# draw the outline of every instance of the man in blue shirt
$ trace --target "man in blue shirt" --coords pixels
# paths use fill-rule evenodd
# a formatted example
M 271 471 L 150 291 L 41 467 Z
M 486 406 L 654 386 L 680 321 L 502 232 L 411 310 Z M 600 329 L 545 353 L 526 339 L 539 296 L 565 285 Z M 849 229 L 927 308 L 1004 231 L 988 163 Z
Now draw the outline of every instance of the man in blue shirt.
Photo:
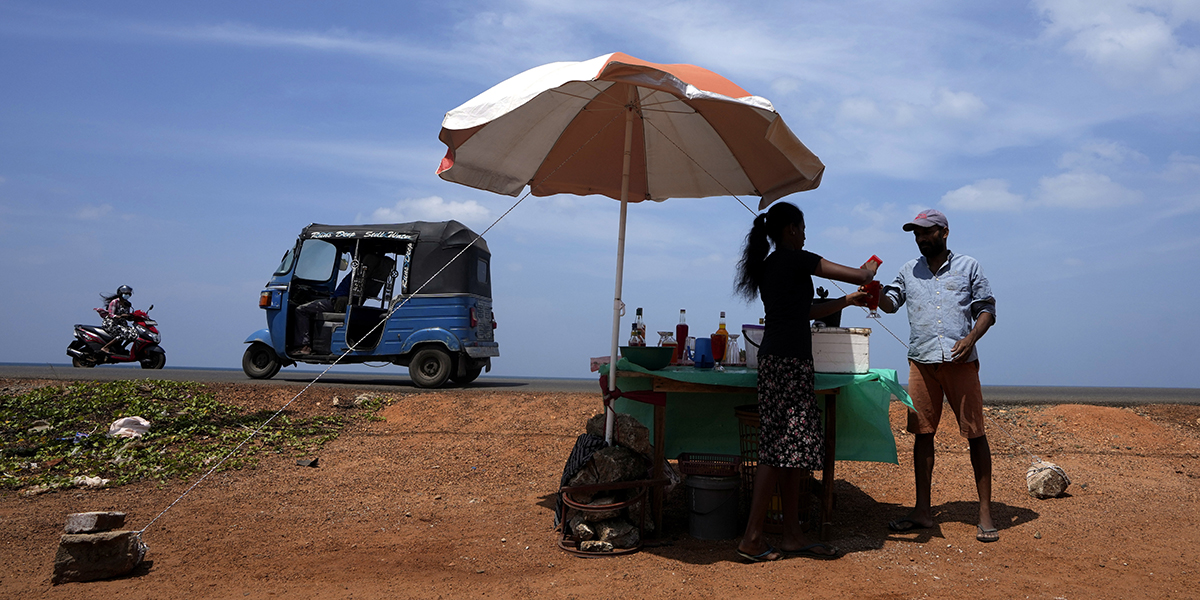
M 931 209 L 922 212 L 902 229 L 914 232 L 916 243 L 922 256 L 903 265 L 895 280 L 883 288 L 878 306 L 889 314 L 907 304 L 910 327 L 909 358 L 910 370 L 908 390 L 916 410 L 908 413 L 908 431 L 915 435 L 913 452 L 916 498 L 914 509 L 905 517 L 888 523 L 889 530 L 900 532 L 932 527 L 931 488 L 934 459 L 934 440 L 945 397 L 957 419 L 961 435 L 968 439 L 972 466 L 980 503 L 977 539 L 982 542 L 998 541 L 999 536 L 990 511 L 992 464 L 989 445 L 985 433 L 976 344 L 995 321 L 995 299 L 978 263 L 971 257 L 950 252 L 946 244 L 949 231 L 947 218 L 939 211 Z

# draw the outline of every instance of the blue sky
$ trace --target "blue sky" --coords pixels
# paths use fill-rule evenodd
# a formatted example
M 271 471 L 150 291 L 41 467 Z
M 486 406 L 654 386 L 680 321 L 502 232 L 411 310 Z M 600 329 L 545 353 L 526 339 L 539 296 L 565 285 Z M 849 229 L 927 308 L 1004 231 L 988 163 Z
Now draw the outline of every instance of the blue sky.
M 170 366 L 239 367 L 244 338 L 265 324 L 257 293 L 304 224 L 458 219 L 482 231 L 515 200 L 445 182 L 433 174 L 446 148 L 436 139 L 444 113 L 504 79 L 545 62 L 589 59 L 615 50 L 660 63 L 692 63 L 714 70 L 771 103 L 827 167 L 821 188 L 788 197 L 807 213 L 809 250 L 852 266 L 877 253 L 885 283 L 917 249 L 900 227 L 921 209 L 936 206 L 950 217 L 950 249 L 979 258 L 998 298 L 998 323 L 980 344 L 984 384 L 1200 387 L 1194 363 L 1200 331 L 1200 284 L 1200 4 L 1189 0 L 1064 0 L 890 3 L 831 1 L 734 3 L 561 1 L 401 3 L 375 2 L 0 2 L 0 256 L 7 293 L 0 362 L 65 363 L 71 324 L 91 321 L 101 293 L 131 284 L 136 307 L 155 303 Z M 486 236 L 493 254 L 494 298 L 501 352 L 492 375 L 588 377 L 588 357 L 607 354 L 619 203 L 599 197 L 528 198 Z M 693 331 L 712 331 L 723 309 L 733 329 L 757 320 L 762 310 L 732 297 L 733 268 L 752 215 L 731 197 L 631 205 L 624 298 L 629 308 L 644 306 L 650 331 L 671 328 L 684 307 Z M 843 325 L 872 327 L 872 366 L 906 372 L 903 346 L 881 327 L 908 338 L 903 313 L 876 322 L 847 313 Z

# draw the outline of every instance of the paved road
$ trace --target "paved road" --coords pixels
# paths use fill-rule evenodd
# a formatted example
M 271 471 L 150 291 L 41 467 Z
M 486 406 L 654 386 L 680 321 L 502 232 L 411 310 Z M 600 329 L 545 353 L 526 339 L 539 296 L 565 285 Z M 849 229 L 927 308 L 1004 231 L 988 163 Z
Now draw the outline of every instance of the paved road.
M 104 366 L 91 369 L 77 369 L 67 365 L 39 365 L 3 363 L 0 367 L 0 378 L 24 378 L 105 381 L 144 378 L 217 383 L 286 384 L 301 386 L 308 384 L 319 372 L 285 369 L 270 380 L 251 380 L 239 369 L 205 369 L 167 368 L 160 370 L 148 370 L 127 366 Z M 1054 404 L 1076 403 L 1081 404 L 1121 406 L 1148 404 L 1181 404 L 1200 405 L 1200 388 L 1152 388 L 984 386 L 985 403 L 992 405 Z M 596 393 L 599 400 L 599 389 L 596 379 L 505 378 L 483 376 L 464 389 L 491 390 L 511 389 L 529 392 L 577 392 Z M 402 369 L 381 369 L 379 374 L 331 371 L 322 378 L 318 385 L 375 389 L 382 391 L 427 391 L 416 387 Z

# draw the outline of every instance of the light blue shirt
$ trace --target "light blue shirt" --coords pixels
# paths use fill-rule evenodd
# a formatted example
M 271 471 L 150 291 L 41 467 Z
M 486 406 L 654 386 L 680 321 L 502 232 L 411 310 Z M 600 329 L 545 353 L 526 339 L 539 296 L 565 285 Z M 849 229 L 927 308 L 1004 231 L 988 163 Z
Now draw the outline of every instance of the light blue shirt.
M 968 335 L 976 318 L 983 312 L 995 313 L 995 301 L 988 281 L 976 260 L 966 255 L 957 255 L 952 252 L 936 274 L 932 273 L 924 256 L 907 262 L 892 283 L 883 287 L 883 293 L 888 296 L 896 307 L 907 305 L 910 326 L 909 359 L 922 363 L 952 362 L 952 350 L 955 343 Z M 973 347 L 965 362 L 978 360 L 977 349 Z

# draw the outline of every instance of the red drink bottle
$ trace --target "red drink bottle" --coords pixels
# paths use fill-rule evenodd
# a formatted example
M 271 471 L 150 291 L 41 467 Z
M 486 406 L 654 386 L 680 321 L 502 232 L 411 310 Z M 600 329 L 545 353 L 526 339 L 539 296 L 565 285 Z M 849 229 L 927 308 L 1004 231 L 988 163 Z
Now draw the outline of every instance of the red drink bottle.
M 679 322 L 676 327 L 676 332 L 675 337 L 677 345 L 672 360 L 672 364 L 680 364 L 683 360 L 683 353 L 686 347 L 686 343 L 688 335 L 688 327 L 685 316 L 685 310 L 681 308 Z

